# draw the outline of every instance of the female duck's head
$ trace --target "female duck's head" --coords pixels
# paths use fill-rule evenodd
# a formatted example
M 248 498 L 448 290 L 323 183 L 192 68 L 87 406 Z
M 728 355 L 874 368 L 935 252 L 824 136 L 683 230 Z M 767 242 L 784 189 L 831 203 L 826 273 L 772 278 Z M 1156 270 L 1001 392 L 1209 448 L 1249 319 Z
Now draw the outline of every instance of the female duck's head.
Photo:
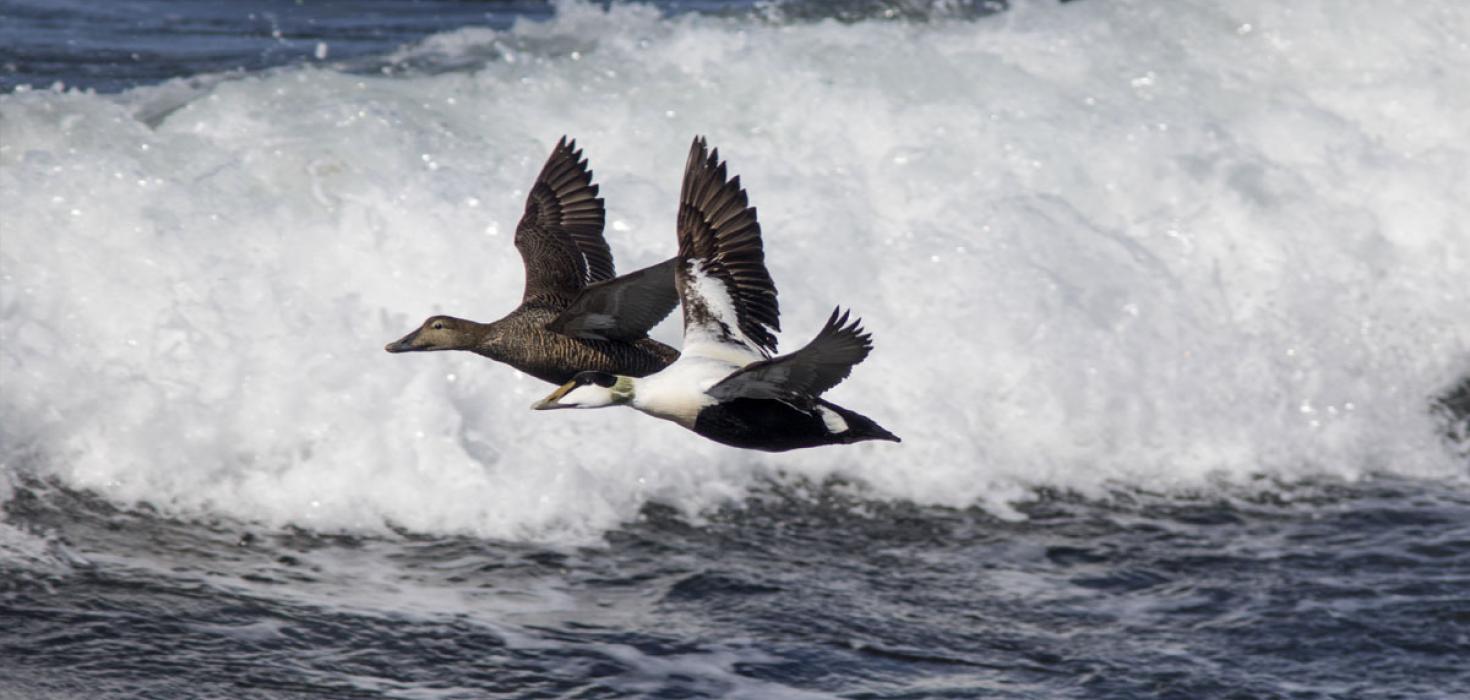
M 633 399 L 633 378 L 595 371 L 583 371 L 575 375 L 572 379 L 532 406 L 535 410 L 544 410 L 568 408 L 596 408 L 627 403 Z
M 468 349 L 474 348 L 482 342 L 483 325 L 449 316 L 440 315 L 427 318 L 420 327 L 398 340 L 386 345 L 385 350 L 390 353 Z

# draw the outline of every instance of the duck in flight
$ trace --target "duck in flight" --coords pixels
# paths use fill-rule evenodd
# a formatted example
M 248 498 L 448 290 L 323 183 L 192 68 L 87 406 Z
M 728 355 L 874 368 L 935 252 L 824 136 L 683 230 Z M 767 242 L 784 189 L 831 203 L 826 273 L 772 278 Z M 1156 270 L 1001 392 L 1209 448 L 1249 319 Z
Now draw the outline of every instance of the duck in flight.
M 581 151 L 564 136 L 554 149 L 528 195 L 525 212 L 517 226 L 514 241 L 526 268 L 522 303 L 502 319 L 486 324 L 439 314 L 426 319 L 419 328 L 384 348 L 391 353 L 463 349 L 503 363 L 544 381 L 562 385 L 584 370 L 640 377 L 659 371 L 679 357 L 675 349 L 647 337 L 647 332 L 678 304 L 673 259 L 615 278 L 611 251 L 603 236 L 605 209 Z
M 712 440 L 735 447 L 773 451 L 873 440 L 900 440 L 873 420 L 820 398 L 821 394 L 841 382 L 871 351 L 871 337 L 845 312 L 835 311 L 812 341 L 796 352 L 774 358 L 779 319 L 776 289 L 765 267 L 759 224 L 737 177 L 726 180 L 726 167 L 701 137 L 694 140 L 685 169 L 677 223 L 678 253 L 675 275 L 685 324 L 681 357 L 661 371 L 641 378 L 594 369 L 581 372 L 532 407 L 537 409 L 588 408 L 622 405 L 674 422 Z

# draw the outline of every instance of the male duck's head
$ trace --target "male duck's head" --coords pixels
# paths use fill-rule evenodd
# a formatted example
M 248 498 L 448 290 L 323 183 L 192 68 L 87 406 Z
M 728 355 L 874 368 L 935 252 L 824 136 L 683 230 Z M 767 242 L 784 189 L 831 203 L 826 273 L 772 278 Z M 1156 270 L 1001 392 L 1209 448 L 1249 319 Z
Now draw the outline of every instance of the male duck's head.
M 535 410 L 544 410 L 568 408 L 596 408 L 626 403 L 632 400 L 634 388 L 633 378 L 594 371 L 584 371 L 575 375 L 572 379 L 532 406 Z
M 479 324 L 453 317 L 440 315 L 427 318 L 420 327 L 402 338 L 386 345 L 385 350 L 390 353 L 467 349 L 475 347 L 479 340 Z

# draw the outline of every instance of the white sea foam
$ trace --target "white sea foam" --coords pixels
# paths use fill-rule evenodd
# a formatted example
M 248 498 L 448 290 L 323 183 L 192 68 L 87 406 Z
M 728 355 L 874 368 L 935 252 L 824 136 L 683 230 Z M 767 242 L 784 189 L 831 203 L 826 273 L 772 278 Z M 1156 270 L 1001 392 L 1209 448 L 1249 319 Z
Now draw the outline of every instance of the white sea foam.
M 473 28 L 435 37 L 404 57 L 449 68 L 493 57 L 475 70 L 368 77 L 308 66 L 234 80 L 149 87 L 118 96 L 33 91 L 0 96 L 0 332 L 0 458 L 121 501 L 323 528 L 376 529 L 386 521 L 422 531 L 579 542 L 631 517 L 651 498 L 694 511 L 742 494 L 765 475 L 845 476 L 879 497 L 1004 509 L 1037 487 L 1191 489 L 1261 474 L 1284 480 L 1385 471 L 1428 478 L 1463 479 L 1466 467 L 1443 446 L 1426 409 L 1428 398 L 1470 369 L 1470 118 L 1470 15 L 1462 2 L 1188 2 L 1029 3 L 981 21 L 788 25 L 688 16 L 665 20 L 650 8 L 562 5 L 556 20 L 500 32 Z M 743 179 L 760 211 L 790 350 L 810 339 L 834 304 L 852 305 L 875 335 L 877 351 L 829 398 L 874 417 L 906 440 L 772 456 L 728 449 L 631 410 L 532 412 L 525 407 L 550 387 L 470 354 L 388 355 L 380 347 L 435 311 L 489 320 L 515 305 L 523 276 L 510 237 L 531 177 L 562 132 L 585 146 L 609 204 L 609 238 L 624 272 L 669 255 L 680 168 L 691 136 L 706 133 Z

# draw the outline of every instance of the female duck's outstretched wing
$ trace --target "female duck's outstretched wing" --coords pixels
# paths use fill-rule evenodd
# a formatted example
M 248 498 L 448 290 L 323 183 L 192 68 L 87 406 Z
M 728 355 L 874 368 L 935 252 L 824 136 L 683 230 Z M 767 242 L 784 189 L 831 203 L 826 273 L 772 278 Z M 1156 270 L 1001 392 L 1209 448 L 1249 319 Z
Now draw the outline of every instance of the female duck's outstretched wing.
M 823 393 L 839 383 L 849 375 L 851 368 L 866 358 L 872 348 L 871 336 L 861 328 L 860 318 L 848 322 L 849 314 L 835 308 L 825 326 L 813 340 L 796 352 L 747 365 L 710 388 L 707 393 L 721 401 L 737 398 L 773 399 L 799 406 L 808 406 Z
M 737 177 L 726 181 L 726 165 L 718 160 L 718 151 L 710 152 L 703 136 L 694 138 L 683 178 L 677 224 L 679 247 L 676 280 L 684 317 L 683 355 L 717 357 L 743 364 L 769 357 L 777 348 L 773 331 L 779 330 L 779 311 L 776 288 L 765 267 L 760 229 L 755 208 L 747 206 L 747 197 Z
M 563 312 L 546 326 L 549 330 L 573 337 L 630 342 L 642 338 L 677 306 L 679 299 L 674 279 L 678 258 L 671 259 L 613 279 L 595 283 L 585 287 Z
M 559 300 L 563 305 L 588 284 L 614 278 L 614 268 L 610 249 L 602 234 L 605 216 L 603 200 L 597 196 L 599 187 L 592 183 L 592 174 L 575 143 L 563 136 L 551 154 L 528 195 L 525 212 L 516 229 L 515 244 L 523 259 L 526 274 L 523 301 L 542 300 Z

